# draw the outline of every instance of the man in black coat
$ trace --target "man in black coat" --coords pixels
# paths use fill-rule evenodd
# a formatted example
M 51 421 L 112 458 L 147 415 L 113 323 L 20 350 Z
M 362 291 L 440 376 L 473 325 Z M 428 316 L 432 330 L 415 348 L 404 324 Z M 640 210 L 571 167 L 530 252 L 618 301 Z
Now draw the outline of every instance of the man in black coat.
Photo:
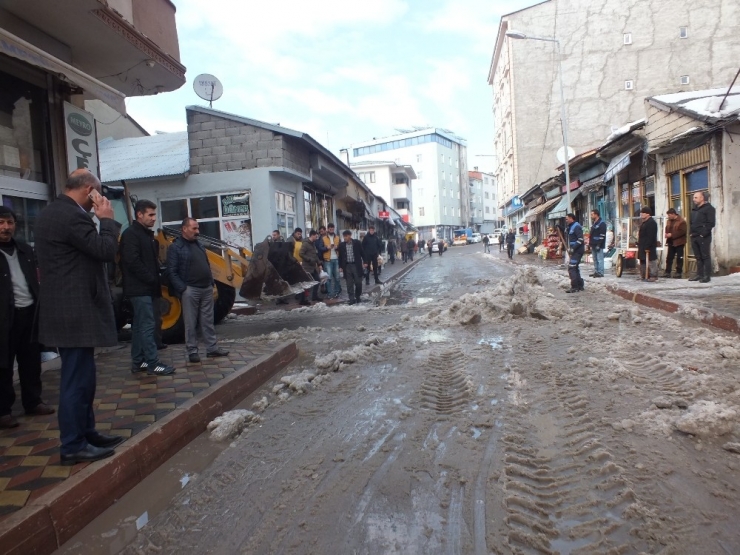
M 95 347 L 117 346 L 117 333 L 113 308 L 106 272 L 106 263 L 114 262 L 118 248 L 118 238 L 121 225 L 114 220 L 114 212 L 109 201 L 100 194 L 102 184 L 88 169 L 79 169 L 70 174 L 63 193 L 39 214 L 35 227 L 35 243 L 40 273 L 39 310 L 39 341 L 45 345 L 59 348 L 61 361 L 60 397 L 58 411 L 61 446 L 61 465 L 67 465 L 98 460 L 114 454 L 112 447 L 123 441 L 123 437 L 101 434 L 96 430 L 93 409 L 96 385 Z M 94 208 L 100 223 L 99 231 L 88 212 Z
M 688 280 L 704 283 L 710 282 L 712 269 L 710 250 L 711 246 L 712 230 L 715 226 L 716 222 L 715 208 L 707 202 L 706 195 L 704 192 L 695 192 L 692 199 L 695 207 L 693 208 L 690 223 L 690 233 L 692 244 L 692 251 L 696 259 L 697 265 L 697 274 Z
M 368 268 L 372 268 L 375 284 L 380 284 L 381 282 L 378 277 L 378 258 L 382 250 L 382 243 L 375 232 L 375 228 L 372 224 L 369 228 L 368 232 L 362 240 L 362 248 L 368 264 Z M 369 285 L 369 271 L 365 280 L 366 285 Z
M 367 260 L 360 241 L 352 238 L 351 231 L 345 230 L 342 235 L 344 240 L 339 246 L 339 267 L 343 271 L 346 282 L 350 305 L 361 302 L 363 269 L 367 266 L 366 260 Z
M 507 254 L 509 259 L 513 258 L 515 242 L 516 242 L 516 235 L 513 228 L 510 228 L 505 238 L 505 242 L 507 247 Z
M 39 289 L 37 275 L 37 266 L 33 250 L 27 243 L 14 239 L 17 218 L 11 209 L 0 205 L 0 429 L 18 427 L 18 421 L 12 415 L 12 407 L 15 401 L 15 392 L 13 384 L 13 364 L 17 359 L 23 408 L 27 415 L 46 415 L 54 413 L 54 409 L 42 402 L 41 361 L 40 346 L 37 339 L 37 326 L 36 313 Z
M 638 234 L 638 257 L 640 261 L 640 271 L 642 281 L 656 282 L 658 277 L 657 256 L 658 228 L 657 222 L 652 217 L 652 213 L 650 207 L 643 207 L 640 212 L 641 223 Z
M 132 335 L 131 345 L 132 373 L 145 372 L 150 375 L 168 375 L 175 372 L 174 368 L 160 362 L 157 354 L 155 304 L 160 302 L 161 294 L 159 254 L 159 247 L 152 230 L 156 220 L 156 205 L 151 201 L 143 199 L 136 202 L 134 209 L 136 219 L 131 224 L 121 235 L 120 246 L 120 264 L 123 280 L 123 293 L 128 298 L 133 310 Z

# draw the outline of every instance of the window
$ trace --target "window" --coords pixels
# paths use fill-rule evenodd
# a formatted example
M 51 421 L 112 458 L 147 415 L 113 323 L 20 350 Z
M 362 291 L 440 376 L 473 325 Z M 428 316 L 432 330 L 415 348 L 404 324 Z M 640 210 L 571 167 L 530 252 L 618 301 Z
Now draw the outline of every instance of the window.
M 679 36 L 681 39 L 685 39 L 688 38 L 688 27 L 684 26 L 680 26 L 682 27 L 679 27 Z
M 16 216 L 16 227 L 15 238 L 33 244 L 34 242 L 34 233 L 35 221 L 40 211 L 46 206 L 47 202 L 43 200 L 11 196 L 2 194 L 2 205 L 13 210 Z
M 484 198 L 487 199 L 489 199 L 489 193 L 487 192 L 484 193 Z
M 445 172 L 446 171 L 442 170 L 442 180 L 444 181 L 446 176 Z
M 625 90 L 633 90 L 634 86 L 633 80 L 626 80 L 624 83 Z
M 458 190 L 457 194 L 457 198 L 460 199 L 460 191 Z
M 444 164 L 444 154 L 442 153 L 440 154 L 441 160 L 441 164 Z
M 424 207 L 419 207 L 419 216 L 421 217 L 425 216 L 425 211 Z
M 448 214 L 447 206 L 445 206 L 444 209 L 444 215 L 447 216 Z
M 375 174 L 374 170 L 369 172 L 362 172 L 358 173 L 358 175 L 363 182 L 367 184 L 368 183 L 375 183 Z
M 422 179 L 422 173 L 423 173 L 422 171 L 418 171 L 417 174 L 417 179 Z
M 295 230 L 295 196 L 280 192 L 276 192 L 277 228 L 282 236 L 287 239 Z
M 446 197 L 447 195 L 447 191 L 446 187 L 444 188 L 443 189 L 443 197 Z
M 252 250 L 251 214 L 250 207 L 250 192 L 237 192 L 226 194 L 179 199 L 163 200 L 160 204 L 160 214 L 163 226 L 179 228 L 184 217 L 191 217 L 198 220 L 201 235 L 225 241 Z
M 416 161 L 418 162 L 422 162 L 422 154 L 417 154 L 416 157 Z
M 628 45 L 632 44 L 632 37 L 631 33 L 624 33 L 623 38 L 623 43 L 624 45 Z
M 683 75 L 682 77 L 681 75 L 680 81 L 681 85 L 687 85 L 690 83 L 690 79 L 688 75 Z
M 452 161 L 451 156 L 448 155 L 448 165 L 452 166 Z
M 323 193 L 316 191 L 309 187 L 304 186 L 304 214 L 305 218 L 304 223 L 304 231 L 307 235 L 309 229 L 317 229 L 322 225 L 326 225 L 333 220 L 334 208 L 334 201 L 332 197 Z
M 488 206 L 485 207 L 485 211 L 488 215 L 490 212 L 490 207 Z

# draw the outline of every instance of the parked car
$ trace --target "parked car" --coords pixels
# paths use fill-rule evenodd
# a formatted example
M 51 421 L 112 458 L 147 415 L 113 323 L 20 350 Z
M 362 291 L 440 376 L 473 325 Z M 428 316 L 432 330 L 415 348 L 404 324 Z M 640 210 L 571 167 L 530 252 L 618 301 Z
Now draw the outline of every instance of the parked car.
M 439 251 L 439 240 L 435 240 L 435 241 L 432 246 L 432 253 L 438 253 Z M 444 246 L 443 251 L 445 253 L 448 249 L 448 244 L 446 240 L 442 240 L 443 246 Z
M 494 243 L 497 243 L 499 240 L 499 236 L 501 235 L 505 235 L 506 233 L 506 229 L 504 228 L 498 228 L 493 231 L 493 233 L 489 235 L 489 239 Z
M 480 243 L 482 240 L 482 235 L 479 233 L 473 233 L 470 238 L 470 243 Z

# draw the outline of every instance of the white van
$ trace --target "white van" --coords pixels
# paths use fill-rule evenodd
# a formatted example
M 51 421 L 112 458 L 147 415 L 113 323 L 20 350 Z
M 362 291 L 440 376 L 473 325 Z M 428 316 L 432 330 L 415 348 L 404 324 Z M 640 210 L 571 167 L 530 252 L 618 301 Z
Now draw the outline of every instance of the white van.
M 470 238 L 470 243 L 480 243 L 482 240 L 482 235 L 479 233 L 472 233 L 471 237 Z

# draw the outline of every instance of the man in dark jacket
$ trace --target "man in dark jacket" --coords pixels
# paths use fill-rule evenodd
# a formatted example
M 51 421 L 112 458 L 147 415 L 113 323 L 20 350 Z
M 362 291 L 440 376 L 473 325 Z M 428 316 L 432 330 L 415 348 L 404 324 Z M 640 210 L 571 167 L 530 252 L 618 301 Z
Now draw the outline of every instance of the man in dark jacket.
M 93 408 L 96 385 L 95 347 L 117 346 L 117 332 L 105 264 L 114 262 L 118 247 L 118 237 L 121 225 L 114 220 L 114 211 L 109 201 L 100 194 L 102 184 L 88 169 L 78 169 L 70 174 L 63 194 L 38 214 L 35 227 L 35 242 L 40 274 L 39 305 L 39 341 L 45 345 L 59 348 L 61 359 L 61 372 L 58 417 L 60 432 L 62 466 L 98 460 L 114 454 L 112 447 L 123 441 L 123 437 L 101 434 L 96 430 Z M 99 232 L 88 212 L 94 207 L 99 223 Z
M 606 244 L 606 236 L 607 228 L 606 224 L 601 218 L 598 210 L 591 210 L 592 225 L 589 234 L 589 245 L 593 255 L 594 261 L 594 273 L 589 277 L 599 278 L 604 277 L 604 251 Z
M 690 234 L 692 242 L 692 250 L 697 262 L 697 274 L 689 280 L 704 283 L 710 282 L 712 269 L 710 253 L 712 234 L 712 230 L 715 226 L 715 208 L 707 202 L 706 195 L 704 192 L 696 192 L 693 196 L 694 207 L 692 211 L 690 229 Z
M 367 267 L 366 256 L 364 252 L 360 241 L 352 238 L 351 231 L 345 230 L 343 233 L 343 241 L 339 246 L 339 267 L 343 271 L 346 282 L 350 305 L 361 302 L 363 269 Z
M 41 361 L 40 346 L 38 342 L 36 313 L 39 288 L 37 276 L 37 266 L 33 250 L 27 243 L 14 239 L 17 218 L 11 209 L 0 205 L 0 429 L 18 427 L 18 420 L 12 416 L 12 407 L 15 401 L 15 392 L 13 384 L 13 364 L 17 359 L 22 402 L 26 415 L 48 415 L 54 413 L 54 409 L 42 402 Z
M 378 258 L 382 250 L 382 243 L 375 232 L 375 228 L 372 224 L 369 228 L 368 232 L 362 240 L 362 246 L 368 265 L 368 269 L 372 268 L 373 275 L 375 284 L 380 284 L 381 282 L 378 278 Z M 369 285 L 369 271 L 365 280 L 366 285 Z
M 167 268 L 171 284 L 176 294 L 180 296 L 185 328 L 185 340 L 189 361 L 197 364 L 201 361 L 198 351 L 198 326 L 199 322 L 206 349 L 207 358 L 228 356 L 229 351 L 218 347 L 214 323 L 214 303 L 213 288 L 214 282 L 205 248 L 198 242 L 199 225 L 196 219 L 186 218 L 182 221 L 181 234 L 167 249 Z
M 640 261 L 640 271 L 642 281 L 648 281 L 653 282 L 657 281 L 658 272 L 657 263 L 658 226 L 656 221 L 652 217 L 652 213 L 650 207 L 643 207 L 640 212 L 641 223 L 638 234 L 638 257 Z
M 402 257 L 402 260 L 404 264 L 407 262 L 408 258 L 408 243 L 407 241 L 403 236 L 400 240 L 400 249 Z
M 160 302 L 161 288 L 159 276 L 159 247 L 152 230 L 156 220 L 156 205 L 151 201 L 143 199 L 136 202 L 134 209 L 135 219 L 127 229 L 122 233 L 119 247 L 120 257 L 120 264 L 123 280 L 123 292 L 131 304 L 133 311 L 131 351 L 132 364 L 131 373 L 146 372 L 150 375 L 168 375 L 174 373 L 176 369 L 159 361 L 157 353 L 155 310 L 155 303 Z
M 499 235 L 498 242 L 499 240 L 499 251 L 502 251 L 505 241 L 505 234 L 502 229 L 501 232 Z
M 414 256 L 415 252 L 415 248 L 417 247 L 416 243 L 413 238 L 409 238 L 407 242 L 407 258 L 409 261 L 413 261 Z
M 319 235 L 317 231 L 313 229 L 309 231 L 309 237 L 302 240 L 301 247 L 299 253 L 301 260 L 301 265 L 306 272 L 313 277 L 317 284 L 311 288 L 312 292 L 312 296 L 311 300 L 316 302 L 321 300 L 318 294 L 320 285 L 319 280 L 320 263 L 316 245 Z M 304 291 L 304 299 L 308 296 L 308 291 Z M 309 304 L 303 302 L 302 300 L 300 304 Z
M 388 242 L 387 246 L 387 250 L 389 258 L 391 264 L 394 264 L 396 259 L 397 247 L 395 238 L 391 238 Z
M 506 233 L 505 241 L 507 249 L 507 254 L 509 259 L 513 258 L 515 242 L 516 240 L 516 235 L 513 228 L 510 228 L 507 234 Z
M 685 219 L 678 214 L 675 209 L 671 208 L 667 211 L 667 220 L 665 228 L 665 234 L 668 251 L 666 265 L 666 272 L 663 277 L 669 278 L 672 277 L 672 269 L 674 257 L 676 261 L 676 273 L 673 277 L 678 278 L 682 278 L 683 268 L 683 263 L 687 232 L 687 225 Z
M 585 250 L 582 226 L 577 221 L 574 214 L 570 213 L 566 215 L 566 238 L 568 245 L 568 252 L 569 258 L 568 269 L 571 285 L 570 289 L 566 290 L 567 293 L 576 293 L 584 290 L 584 282 L 581 276 L 579 266 Z

